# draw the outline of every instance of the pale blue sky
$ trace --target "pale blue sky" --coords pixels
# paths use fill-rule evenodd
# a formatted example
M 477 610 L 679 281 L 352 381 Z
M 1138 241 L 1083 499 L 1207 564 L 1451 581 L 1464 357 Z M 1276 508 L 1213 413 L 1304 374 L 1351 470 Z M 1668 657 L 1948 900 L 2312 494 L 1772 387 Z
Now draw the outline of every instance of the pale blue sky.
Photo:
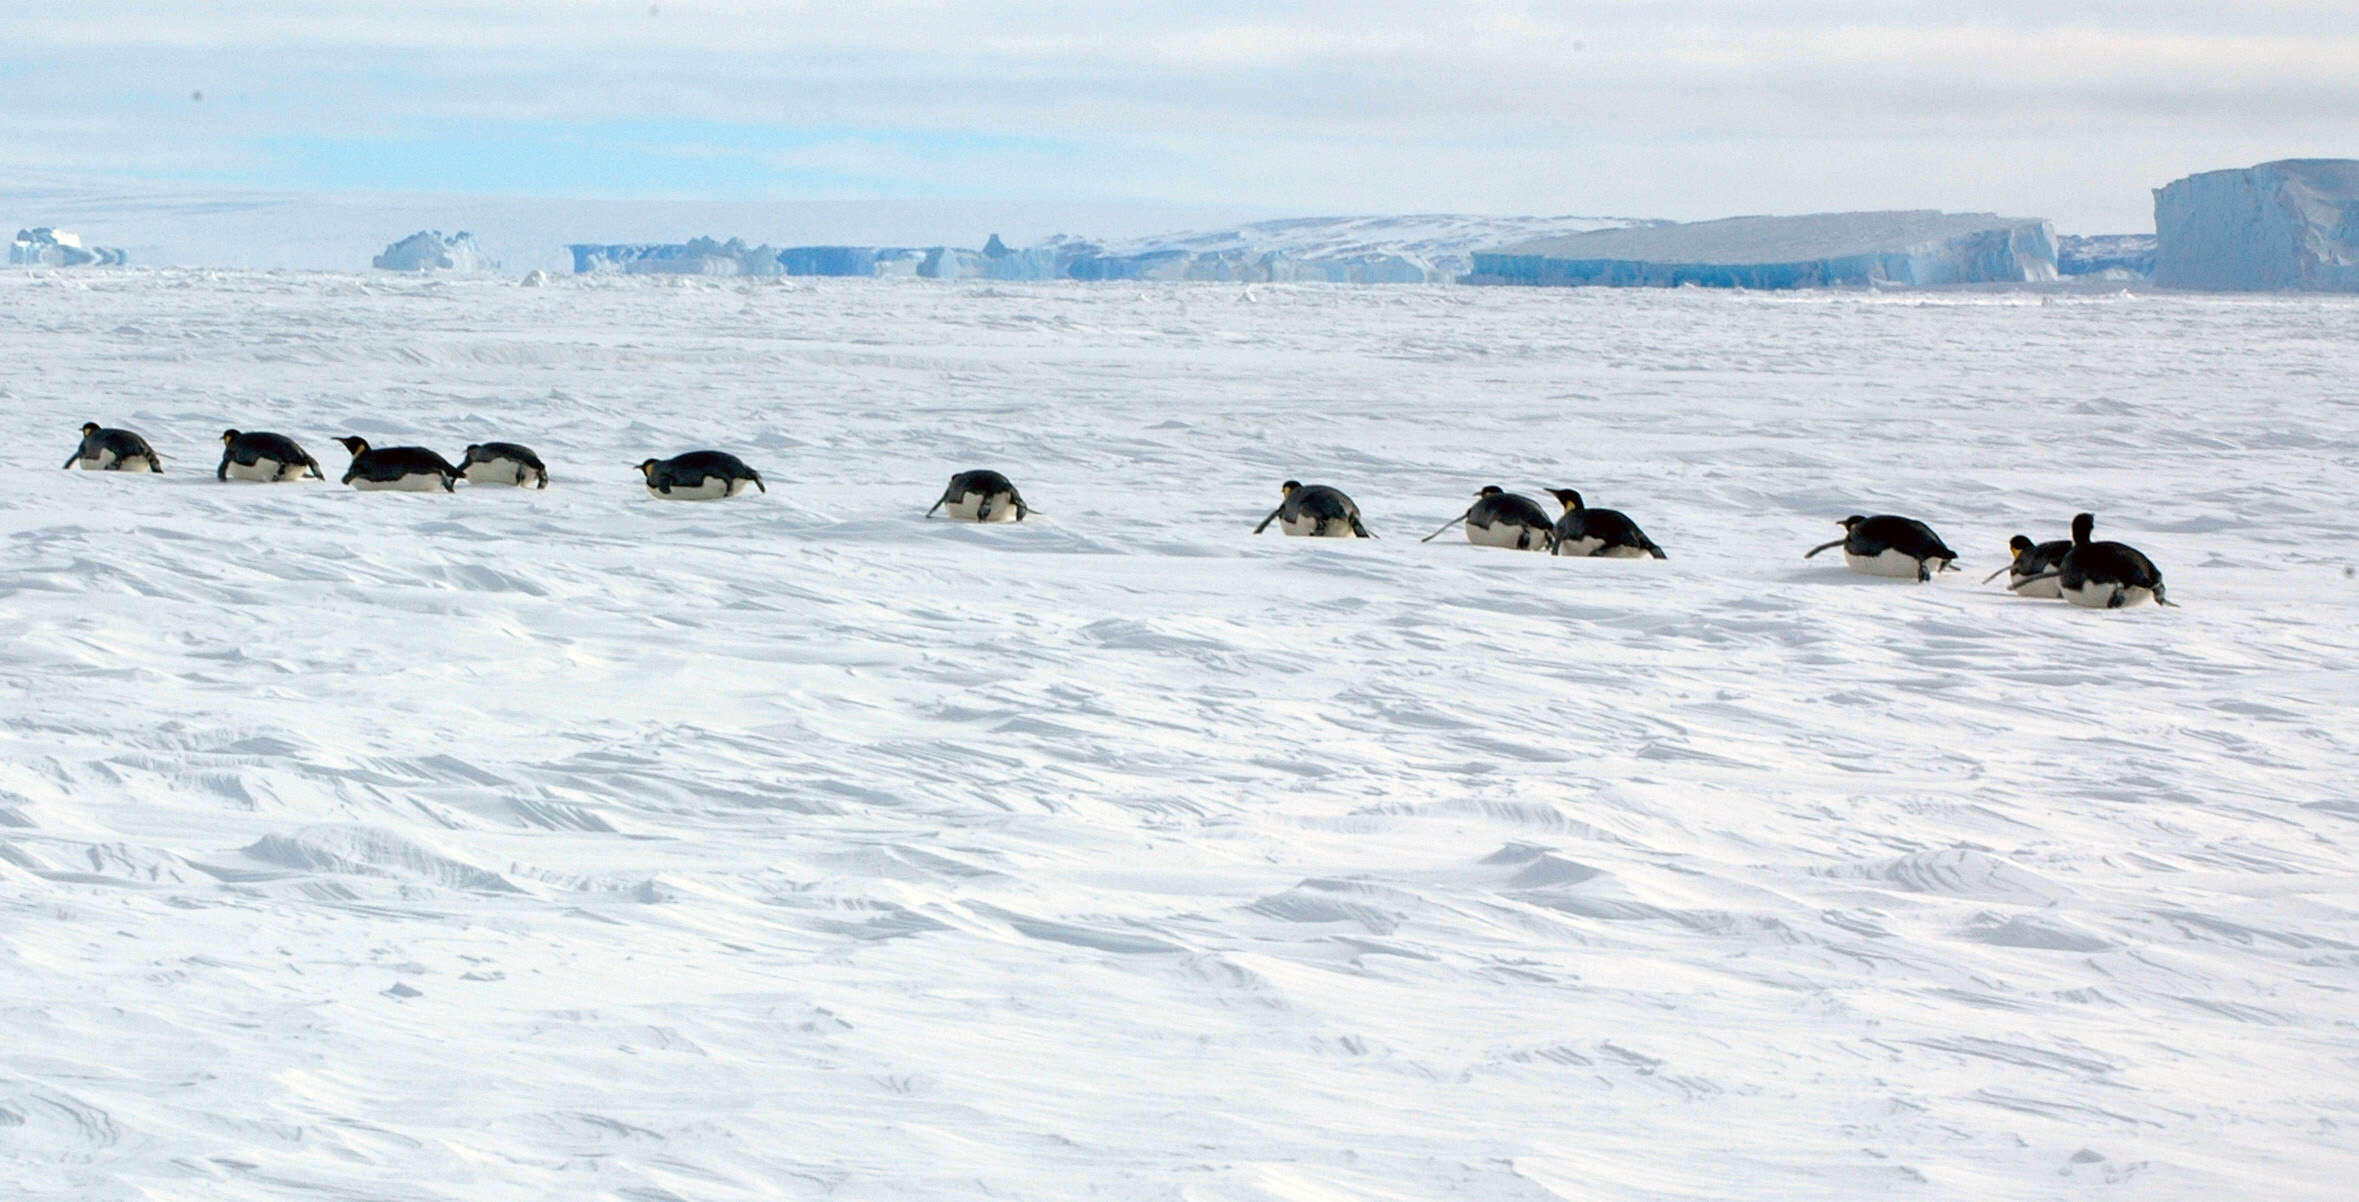
M 2346 0 L 2162 0 L 2134 3 L 1699 0 L 1695 2 L 1255 4 L 869 3 L 528 0 L 352 5 L 0 0 L 0 107 L 16 126 L 0 145 L 0 167 L 79 175 L 106 173 L 243 188 L 766 200 L 914 197 L 1039 202 L 1155 201 L 1305 213 L 1446 211 L 1698 217 L 1850 208 L 1937 207 L 2051 216 L 2068 232 L 2150 228 L 2150 188 L 2187 172 L 2290 156 L 2359 156 L 2359 7 Z

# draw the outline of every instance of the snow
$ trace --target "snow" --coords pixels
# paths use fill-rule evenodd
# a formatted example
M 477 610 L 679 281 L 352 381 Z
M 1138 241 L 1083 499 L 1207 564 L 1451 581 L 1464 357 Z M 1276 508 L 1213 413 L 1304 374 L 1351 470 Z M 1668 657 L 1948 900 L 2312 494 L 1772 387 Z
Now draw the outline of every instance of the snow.
M 2359 767 L 2353 317 L 2345 298 L 992 284 L 591 276 L 549 279 L 137 270 L 0 275 L 0 426 L 21 474 L 0 507 L 0 1181 L 36 1198 L 1196 1199 L 2342 1198 L 2359 1170 L 2350 999 L 2359 984 Z M 228 425 L 330 444 L 523 441 L 550 463 L 551 488 L 420 495 L 216 484 L 208 468 Z M 1561 559 L 1415 540 L 1486 484 L 1573 487 L 1642 523 L 1670 561 Z M 2015 532 L 2053 538 L 2079 508 L 2160 563 L 2182 608 L 2095 612 L 1978 586 Z M 1919 516 L 1962 552 L 1961 571 L 1919 586 L 1799 558 L 1858 511 Z M 629 463 L 705 446 L 741 454 L 771 490 L 707 506 L 650 501 Z M 1288 477 L 1345 489 L 1379 540 L 1249 535 Z M 952 471 L 1005 470 L 1038 512 L 1004 527 L 923 520 Z M 168 458 L 163 477 L 57 471 L 85 419 L 140 431 Z
M 2211 290 L 2268 290 L 2359 291 L 2359 160 L 2281 160 L 2246 169 L 2206 172 L 2181 179 L 2155 191 L 2157 247 L 2153 281 L 2165 287 Z
M 2054 233 L 2045 220 L 1913 210 L 1732 218 L 1686 224 L 1655 224 L 1535 240 L 1475 255 L 1474 282 L 1522 284 L 1700 285 L 1774 289 L 1888 282 L 1924 286 L 1997 282 L 2043 282 L 2057 279 Z
M 388 246 L 384 252 L 374 258 L 371 265 L 380 270 L 409 271 L 447 271 L 470 272 L 499 269 L 499 262 L 486 256 L 471 234 L 465 230 L 445 237 L 440 231 L 421 230 Z

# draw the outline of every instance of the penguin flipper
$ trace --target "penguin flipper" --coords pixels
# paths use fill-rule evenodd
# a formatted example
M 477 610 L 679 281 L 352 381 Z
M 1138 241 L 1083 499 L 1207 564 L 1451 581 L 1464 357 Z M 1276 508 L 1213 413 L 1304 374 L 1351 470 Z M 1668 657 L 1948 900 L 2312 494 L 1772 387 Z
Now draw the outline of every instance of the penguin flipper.
M 976 521 L 981 522 L 988 522 L 994 509 L 995 495 L 985 494 L 978 503 L 976 511 Z
M 83 457 L 81 451 L 78 447 L 69 457 L 62 466 L 64 470 L 68 470 L 72 469 L 75 463 Z
M 1283 509 L 1283 504 L 1279 507 L 1274 509 L 1254 528 L 1253 533 L 1257 535 L 1265 531 L 1268 525 L 1278 518 Z
M 2010 570 L 2014 566 L 2010 563 L 2001 567 L 1986 577 L 1982 583 L 1986 584 L 1996 579 L 1997 576 Z
M 2057 578 L 2061 575 L 2060 571 L 2053 570 L 2026 577 L 2021 580 L 2011 582 L 2009 586 L 2010 591 L 2017 590 L 2033 582 Z
M 216 477 L 218 481 L 226 481 L 226 471 L 231 462 L 230 456 L 225 453 L 217 469 Z
M 1848 536 L 1844 538 L 1831 541 L 1813 548 L 1805 554 L 1805 559 L 1810 558 L 1828 549 L 1843 545 L 1847 540 Z
M 1421 543 L 1428 542 L 1433 538 L 1438 536 L 1452 527 L 1466 520 L 1473 513 L 1471 508 L 1466 512 L 1445 523 L 1432 533 L 1419 540 Z
M 946 493 L 940 498 L 926 511 L 924 517 L 930 519 L 941 506 L 951 500 L 950 494 Z

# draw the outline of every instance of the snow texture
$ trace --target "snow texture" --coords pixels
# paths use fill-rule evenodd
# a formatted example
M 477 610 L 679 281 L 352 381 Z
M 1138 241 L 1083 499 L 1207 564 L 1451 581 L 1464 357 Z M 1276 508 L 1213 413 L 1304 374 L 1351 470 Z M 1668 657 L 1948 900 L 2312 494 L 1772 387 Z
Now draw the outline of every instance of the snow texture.
M 0 275 L 0 431 L 18 471 L 0 506 L 0 1171 L 10 1197 L 92 1200 L 877 1199 L 2343 1199 L 2359 1173 L 2352 1000 L 2359 988 L 2359 622 L 2356 302 L 2339 298 L 990 284 L 587 276 L 548 279 L 141 270 Z M 549 461 L 552 487 L 425 495 L 217 484 L 205 470 L 225 426 L 436 447 L 522 440 Z M 1640 521 L 1672 559 L 1601 562 L 1416 542 L 1487 484 L 1571 487 Z M 2078 508 L 2161 563 L 2181 610 L 2087 611 L 1978 586 L 2015 532 L 2053 538 Z M 1802 555 L 1850 512 L 1923 517 L 1964 556 L 1934 585 L 1871 579 Z M 705 506 L 650 501 L 629 463 L 708 445 L 743 455 L 771 491 Z M 1381 538 L 1334 541 L 1250 535 L 1289 477 L 1343 488 Z M 1040 512 L 1005 527 L 922 519 L 952 472 L 1004 469 Z M 160 477 L 57 471 L 86 419 L 140 431 L 177 465 Z
M 439 231 L 422 230 L 392 244 L 372 260 L 372 267 L 382 270 L 419 272 L 432 271 L 472 272 L 499 269 L 499 262 L 485 255 L 469 232 L 463 230 L 447 237 Z
M 9 264 L 20 266 L 75 267 L 82 266 L 120 266 L 128 261 L 127 253 L 119 249 L 97 246 L 85 246 L 76 233 L 47 227 L 18 230 L 11 244 Z
M 1774 217 L 1752 216 L 1683 224 L 1658 224 L 1532 241 L 1476 255 L 1471 282 L 1495 284 L 1657 286 L 1693 285 L 1769 289 L 1891 283 L 1922 286 L 2001 282 L 2032 283 L 2057 279 L 2054 234 L 2045 220 L 1915 210 Z
M 2155 191 L 2155 209 L 2158 245 L 2153 281 L 2172 288 L 2235 291 L 2274 290 L 2359 291 L 2359 160 L 2281 160 L 2246 169 L 2207 172 L 2186 177 Z

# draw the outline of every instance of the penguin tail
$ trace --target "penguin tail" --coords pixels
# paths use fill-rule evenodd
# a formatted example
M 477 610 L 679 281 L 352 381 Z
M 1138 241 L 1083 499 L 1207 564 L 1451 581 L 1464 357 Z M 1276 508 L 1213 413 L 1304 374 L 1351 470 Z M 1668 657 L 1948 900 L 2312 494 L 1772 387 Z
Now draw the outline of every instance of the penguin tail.
M 1031 512 L 1029 507 L 1018 496 L 1014 501 L 1016 519 L 1019 523 L 1029 517 Z
M 1355 537 L 1372 539 L 1377 537 L 1368 529 L 1356 514 L 1349 518 L 1351 528 Z
M 1837 539 L 1820 545 L 1813 548 L 1805 554 L 1805 559 L 1810 558 L 1828 549 L 1843 545 L 1847 539 Z
M 2154 600 L 2158 606 L 2178 608 L 2177 604 L 2168 600 L 2165 594 L 2163 586 L 2158 582 L 2153 589 Z
M 1419 540 L 1421 543 L 1428 542 L 1458 524 L 1466 520 L 1467 514 L 1463 514 L 1446 522 L 1439 528 L 1432 533 Z
M 1657 560 L 1667 560 L 1667 555 L 1661 548 L 1650 540 L 1641 542 L 1643 549 L 1647 551 L 1651 557 Z
M 766 495 L 767 490 L 766 486 L 758 474 L 749 472 L 751 479 L 756 485 L 758 490 Z

